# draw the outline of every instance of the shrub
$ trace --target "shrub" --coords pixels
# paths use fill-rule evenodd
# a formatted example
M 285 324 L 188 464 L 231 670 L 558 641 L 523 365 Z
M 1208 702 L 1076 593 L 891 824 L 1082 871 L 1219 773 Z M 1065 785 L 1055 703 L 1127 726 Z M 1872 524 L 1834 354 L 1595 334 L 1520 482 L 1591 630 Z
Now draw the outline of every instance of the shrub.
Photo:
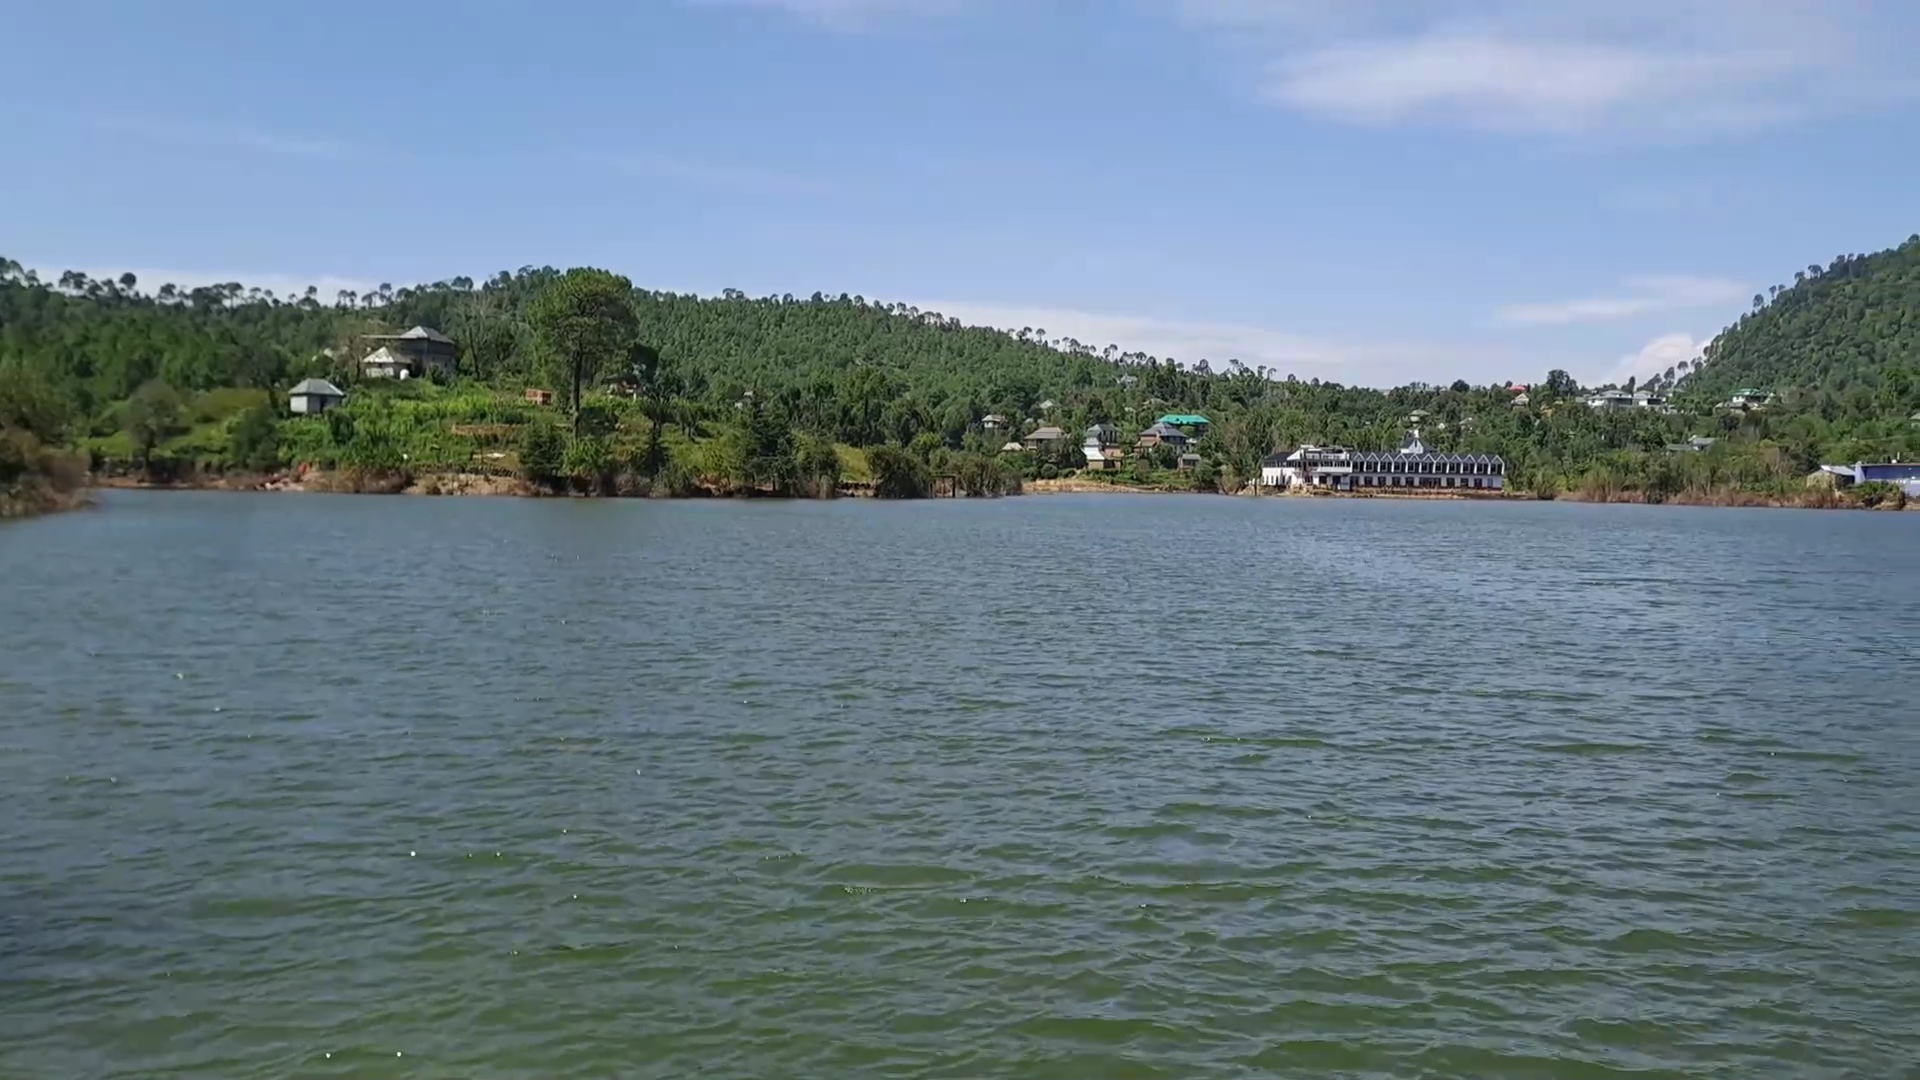
M 1192 470 L 1192 482 L 1195 489 L 1202 491 L 1215 491 L 1219 489 L 1219 471 L 1212 462 L 1203 461 Z
M 590 398 L 580 404 L 576 427 L 580 434 L 604 437 L 612 435 L 619 428 L 621 413 L 618 402 L 608 398 Z
M 226 387 L 209 390 L 194 397 L 189 412 L 189 418 L 194 423 L 204 423 L 229 419 L 235 415 L 254 408 L 265 408 L 271 411 L 270 397 L 264 390 Z
M 29 467 L 38 461 L 40 447 L 39 440 L 30 432 L 18 429 L 0 428 L 0 485 L 10 484 L 26 473 Z
M 652 493 L 680 497 L 694 495 L 701 491 L 700 476 L 691 464 L 676 457 L 668 460 L 654 479 Z
M 612 460 L 606 439 L 589 435 L 572 439 L 566 442 L 562 460 L 561 472 L 578 490 L 600 491 L 611 486 Z
M 1859 505 L 1871 508 L 1887 507 L 1894 508 L 1905 508 L 1906 496 L 1902 486 L 1880 480 L 1861 483 L 1850 489 L 1849 494 Z
M 996 458 L 980 454 L 962 454 L 952 461 L 953 473 L 958 494 L 975 497 L 996 497 L 1020 491 L 1020 476 Z
M 228 463 L 236 467 L 262 472 L 271 471 L 280 465 L 279 432 L 275 414 L 270 406 L 260 403 L 246 409 L 231 419 L 227 427 L 228 449 Z
M 368 475 L 382 475 L 397 474 L 405 471 L 407 463 L 404 453 L 389 431 L 376 426 L 361 425 L 353 438 L 341 451 L 340 461 L 343 466 L 357 473 Z
M 522 431 L 519 449 L 519 457 L 523 476 L 531 482 L 547 485 L 551 485 L 561 477 L 566 463 L 567 444 L 565 435 L 555 423 L 541 421 L 529 424 Z
M 838 494 L 842 471 L 840 456 L 832 443 L 816 436 L 804 435 L 796 440 L 794 454 L 797 493 L 816 498 L 831 498 Z
M 876 497 L 894 499 L 912 499 L 925 497 L 930 487 L 930 475 L 924 463 L 917 457 L 895 446 L 881 446 L 868 449 L 867 459 L 873 478 Z

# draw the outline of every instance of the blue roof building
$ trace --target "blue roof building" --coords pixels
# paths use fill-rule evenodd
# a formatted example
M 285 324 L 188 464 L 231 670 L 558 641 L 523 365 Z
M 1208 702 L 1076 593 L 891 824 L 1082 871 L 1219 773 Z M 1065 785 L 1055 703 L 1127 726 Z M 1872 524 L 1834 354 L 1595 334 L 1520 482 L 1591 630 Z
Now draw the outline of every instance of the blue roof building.
M 1920 463 L 1859 463 L 1849 466 L 1822 465 L 1822 471 L 1835 477 L 1838 486 L 1844 488 L 1863 483 L 1876 482 L 1889 483 L 1900 487 L 1908 497 L 1920 498 Z

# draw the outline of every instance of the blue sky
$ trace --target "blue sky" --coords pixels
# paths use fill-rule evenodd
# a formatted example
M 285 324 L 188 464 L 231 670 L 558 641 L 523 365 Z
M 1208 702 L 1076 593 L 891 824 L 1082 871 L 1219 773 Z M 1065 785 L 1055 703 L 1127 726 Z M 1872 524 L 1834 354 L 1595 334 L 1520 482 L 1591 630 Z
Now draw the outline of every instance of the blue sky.
M 147 286 L 235 279 L 272 288 L 406 283 L 534 265 L 606 265 L 649 287 L 696 292 L 846 292 L 935 308 L 972 321 L 1220 363 L 1230 358 L 1354 384 L 1531 378 L 1561 366 L 1592 382 L 1685 360 L 1767 286 L 1839 253 L 1881 250 L 1920 230 L 1920 79 L 1909 60 L 1920 39 L 1920 5 L 1841 0 L 597 0 L 264 4 L 179 2 L 16 5 L 0 44 L 10 91 L 0 103 L 0 253 L 46 271 L 136 271 Z

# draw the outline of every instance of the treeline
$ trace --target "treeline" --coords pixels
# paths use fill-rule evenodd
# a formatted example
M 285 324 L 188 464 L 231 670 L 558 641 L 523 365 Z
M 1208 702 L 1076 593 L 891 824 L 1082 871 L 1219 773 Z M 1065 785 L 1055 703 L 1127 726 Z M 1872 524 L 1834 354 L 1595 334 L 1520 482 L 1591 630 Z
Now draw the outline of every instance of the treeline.
M 279 296 L 237 284 L 190 289 L 65 273 L 51 280 L 0 259 L 0 376 L 28 406 L 0 414 L 15 447 L 84 448 L 96 466 L 156 473 L 311 465 L 364 471 L 513 471 L 541 484 L 610 491 L 824 493 L 850 481 L 886 494 L 918 495 L 943 482 L 963 492 L 994 493 L 1081 467 L 1078 434 L 1094 423 L 1113 423 L 1129 436 L 1165 412 L 1204 412 L 1214 423 L 1198 446 L 1204 467 L 1176 475 L 1165 453 L 1137 455 L 1123 480 L 1233 489 L 1256 477 L 1264 455 L 1308 442 L 1391 448 L 1415 425 L 1435 449 L 1502 454 L 1517 486 L 1547 496 L 1597 487 L 1667 498 L 1718 487 L 1794 490 L 1818 464 L 1920 454 L 1920 379 L 1912 378 L 1918 242 L 1897 251 L 1843 262 L 1786 290 L 1718 338 L 1699 368 L 1655 379 L 1677 387 L 1678 412 L 1589 410 L 1565 371 L 1534 381 L 1522 405 L 1507 385 L 1413 385 L 1385 391 L 1296 378 L 1230 361 L 1217 368 L 1067 340 L 1039 326 L 1006 331 L 964 326 L 937 313 L 850 296 L 702 297 L 639 290 L 606 271 L 534 269 L 357 294 Z M 361 382 L 356 365 L 366 336 L 421 324 L 449 333 L 461 350 L 451 385 Z M 312 375 L 349 389 L 348 404 L 319 421 L 287 416 L 286 389 Z M 1783 390 L 1777 406 L 1745 413 L 1712 408 L 1729 385 Z M 1003 454 L 1001 444 L 1044 423 L 1064 428 L 1071 437 L 1046 452 Z M 16 450 L 0 462 L 0 481 L 41 469 Z M 558 391 L 562 407 L 546 410 L 518 399 L 526 387 Z M 1704 454 L 1670 449 L 1700 434 L 1719 440 Z M 1007 421 L 994 431 L 980 423 L 990 413 Z
M 1794 273 L 1792 284 L 1778 284 L 1753 297 L 1752 309 L 1707 346 L 1701 363 L 1677 382 L 1680 392 L 1697 405 L 1710 405 L 1745 387 L 1780 393 L 1792 410 L 1835 422 L 1855 422 L 1920 409 L 1920 234 L 1896 248 L 1871 255 L 1841 255 L 1825 267 L 1815 264 Z

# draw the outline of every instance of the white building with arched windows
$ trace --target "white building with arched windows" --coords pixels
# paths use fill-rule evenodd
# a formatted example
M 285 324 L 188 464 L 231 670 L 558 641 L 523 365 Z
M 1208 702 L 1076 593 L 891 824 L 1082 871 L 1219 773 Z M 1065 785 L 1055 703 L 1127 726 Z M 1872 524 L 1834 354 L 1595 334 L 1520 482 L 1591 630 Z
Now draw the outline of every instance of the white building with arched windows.
M 1262 486 L 1300 490 L 1320 490 L 1346 492 L 1463 491 L 1502 491 L 1506 465 L 1499 455 L 1438 453 L 1428 450 L 1415 431 L 1398 452 L 1353 451 L 1342 447 L 1304 446 L 1290 454 L 1269 456 L 1262 464 Z

